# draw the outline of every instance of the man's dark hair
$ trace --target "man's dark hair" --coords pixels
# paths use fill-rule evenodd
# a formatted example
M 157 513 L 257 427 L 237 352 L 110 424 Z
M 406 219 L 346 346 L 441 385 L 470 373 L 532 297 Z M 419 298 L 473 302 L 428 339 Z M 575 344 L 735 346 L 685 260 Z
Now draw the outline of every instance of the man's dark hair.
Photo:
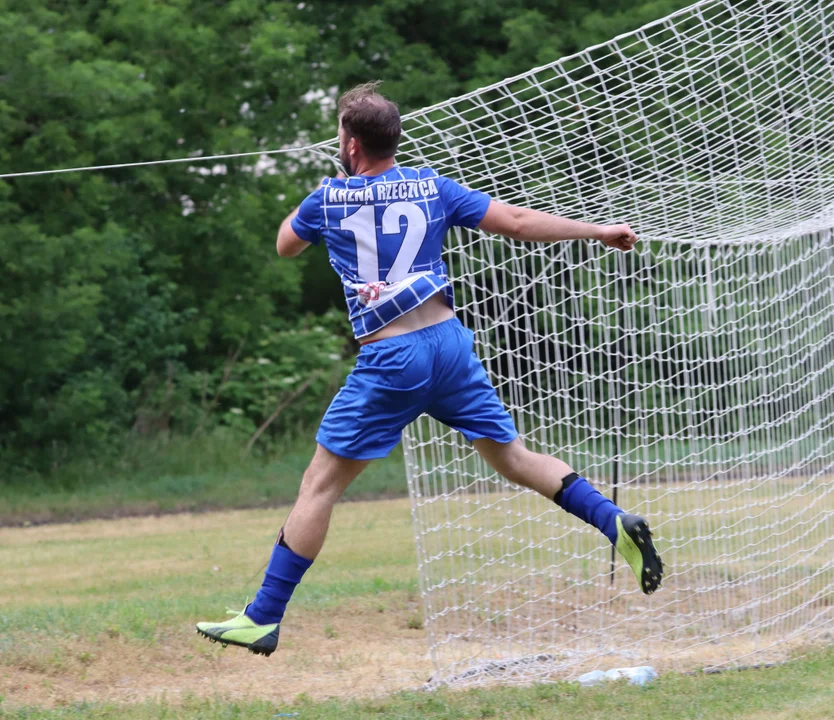
M 373 159 L 382 159 L 393 157 L 396 152 L 401 134 L 401 123 L 398 105 L 376 92 L 381 81 L 374 81 L 357 86 L 343 94 L 339 99 L 338 106 L 339 119 L 348 136 L 357 138 L 366 154 Z

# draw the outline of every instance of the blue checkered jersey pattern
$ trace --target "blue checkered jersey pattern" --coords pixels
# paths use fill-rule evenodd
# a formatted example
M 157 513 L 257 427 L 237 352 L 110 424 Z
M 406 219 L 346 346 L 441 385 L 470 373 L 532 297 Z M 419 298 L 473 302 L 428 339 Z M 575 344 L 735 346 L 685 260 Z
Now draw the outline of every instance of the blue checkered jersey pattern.
M 473 229 L 482 221 L 491 198 L 482 192 L 470 190 L 430 168 L 413 168 L 396 166 L 377 176 L 356 176 L 344 179 L 329 178 L 303 201 L 292 223 L 293 231 L 304 240 L 317 245 L 324 239 L 332 266 L 340 277 L 344 288 L 349 315 L 356 339 L 372 334 L 440 292 L 445 292 L 450 305 L 455 306 L 446 266 L 441 257 L 446 232 L 454 225 Z

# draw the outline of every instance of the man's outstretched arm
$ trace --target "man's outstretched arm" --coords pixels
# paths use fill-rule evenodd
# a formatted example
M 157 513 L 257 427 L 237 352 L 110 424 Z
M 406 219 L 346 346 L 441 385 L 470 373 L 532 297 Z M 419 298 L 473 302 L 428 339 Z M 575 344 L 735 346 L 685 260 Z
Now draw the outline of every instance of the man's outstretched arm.
M 325 177 L 314 192 L 305 199 L 298 208 L 289 214 L 281 224 L 276 241 L 276 248 L 279 256 L 288 258 L 295 257 L 305 250 L 310 244 L 318 244 L 321 238 L 320 233 L 323 222 L 321 207 L 322 202 L 321 193 L 324 183 L 329 179 Z M 344 179 L 345 175 L 339 171 L 335 179 Z
M 572 220 L 531 209 L 508 205 L 492 200 L 478 228 L 489 233 L 502 235 L 518 240 L 532 242 L 552 242 L 573 239 L 589 238 L 596 239 L 611 247 L 625 251 L 631 250 L 637 241 L 636 235 L 627 224 L 609 225 L 596 225 Z
M 299 209 L 297 208 L 287 216 L 281 224 L 278 234 L 276 243 L 276 247 L 278 255 L 285 258 L 294 257 L 298 255 L 310 245 L 310 242 L 304 240 L 297 235 L 293 229 L 291 223 L 298 213 Z

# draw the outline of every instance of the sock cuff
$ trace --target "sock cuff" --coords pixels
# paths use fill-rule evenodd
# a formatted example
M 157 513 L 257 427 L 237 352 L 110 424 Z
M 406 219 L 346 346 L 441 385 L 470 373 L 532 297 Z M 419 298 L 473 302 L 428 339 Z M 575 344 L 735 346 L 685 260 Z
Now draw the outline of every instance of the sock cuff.
M 577 472 L 572 472 L 562 479 L 562 487 L 555 495 L 553 499 L 555 503 L 561 507 L 562 505 L 563 493 L 571 484 L 580 478 Z
M 313 560 L 309 560 L 299 555 L 293 551 L 287 543 L 285 537 L 284 528 L 282 527 L 279 532 L 278 539 L 277 537 L 276 545 L 287 550 L 293 556 L 308 564 L 307 569 L 313 562 Z
M 300 582 L 302 575 L 312 566 L 313 561 L 301 556 L 296 553 L 286 545 L 276 544 L 273 550 L 273 559 L 270 564 L 270 569 L 275 561 L 280 558 L 285 568 L 293 571 L 291 576 L 286 579 L 293 579 L 294 582 Z

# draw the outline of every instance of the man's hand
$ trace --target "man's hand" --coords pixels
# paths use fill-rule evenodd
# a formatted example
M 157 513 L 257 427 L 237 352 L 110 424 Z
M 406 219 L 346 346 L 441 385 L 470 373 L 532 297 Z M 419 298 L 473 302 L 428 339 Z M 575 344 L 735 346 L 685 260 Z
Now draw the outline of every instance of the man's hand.
M 624 251 L 630 251 L 637 242 L 638 238 L 628 224 L 618 224 L 616 225 L 598 225 L 594 237 L 607 246 Z

